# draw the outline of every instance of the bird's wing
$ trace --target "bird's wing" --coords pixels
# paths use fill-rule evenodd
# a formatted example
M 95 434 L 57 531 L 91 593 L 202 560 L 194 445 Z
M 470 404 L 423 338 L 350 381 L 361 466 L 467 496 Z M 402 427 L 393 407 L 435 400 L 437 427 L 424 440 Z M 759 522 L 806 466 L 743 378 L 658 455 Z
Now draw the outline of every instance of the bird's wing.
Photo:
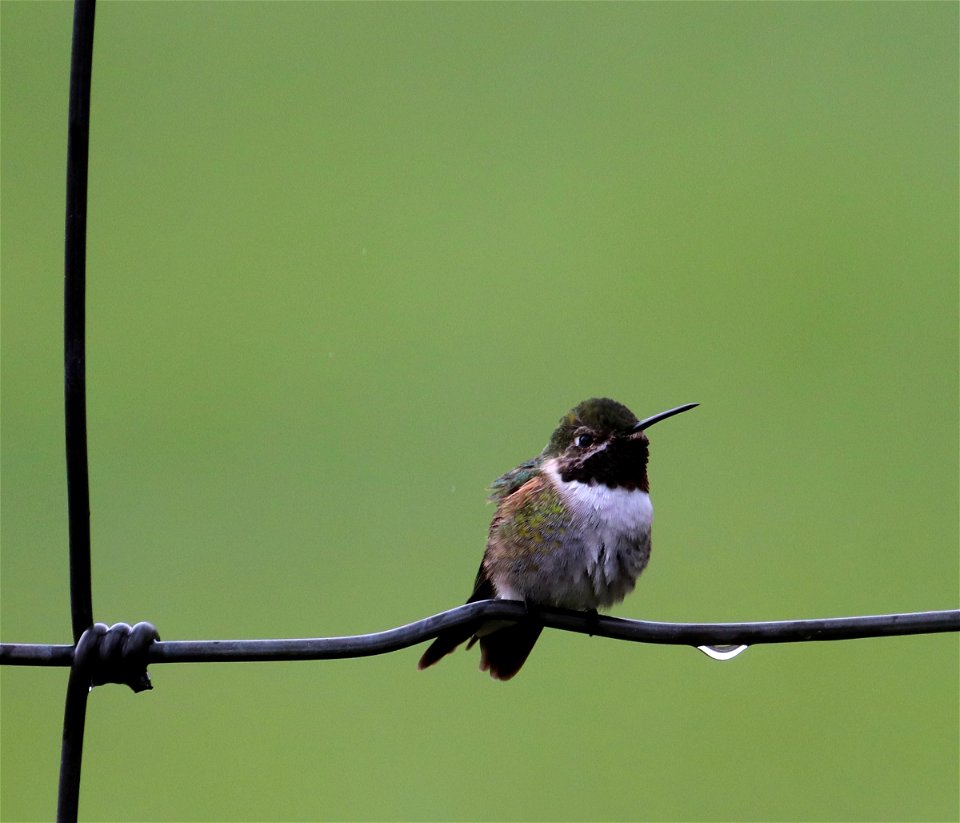
M 501 476 L 491 484 L 489 498 L 491 502 L 499 502 L 517 490 L 530 480 L 541 473 L 541 460 L 538 456 L 525 461 L 515 468 Z
M 466 602 L 470 603 L 488 599 L 494 599 L 497 595 L 493 584 L 487 575 L 483 563 L 480 564 L 475 580 L 474 589 L 470 597 Z
M 434 664 L 457 648 L 461 644 L 469 640 L 468 648 L 472 647 L 477 640 L 476 631 L 484 624 L 482 622 L 470 623 L 442 631 L 422 655 L 418 665 L 418 669 L 424 669 Z M 476 577 L 474 590 L 467 603 L 494 598 L 496 594 L 493 584 L 487 576 L 482 563 Z M 490 669 L 498 673 L 500 669 Z

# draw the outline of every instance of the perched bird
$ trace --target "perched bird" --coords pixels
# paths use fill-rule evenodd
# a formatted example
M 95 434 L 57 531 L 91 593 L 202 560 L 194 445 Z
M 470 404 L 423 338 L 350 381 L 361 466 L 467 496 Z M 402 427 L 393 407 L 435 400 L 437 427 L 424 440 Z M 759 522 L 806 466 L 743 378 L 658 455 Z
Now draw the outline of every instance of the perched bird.
M 688 403 L 639 421 L 627 407 L 609 398 L 592 398 L 581 403 L 564 416 L 540 455 L 524 462 L 492 483 L 490 500 L 498 504 L 472 594 L 467 602 L 498 598 L 577 610 L 595 610 L 617 604 L 631 591 L 650 558 L 652 513 L 647 470 L 649 440 L 644 431 L 655 423 L 698 406 Z M 495 679 L 508 680 L 520 670 L 543 629 L 533 620 L 519 623 L 485 625 L 474 632 L 474 627 L 457 627 L 441 633 L 420 658 L 419 669 L 429 667 L 469 639 L 468 649 L 480 641 L 481 667 Z

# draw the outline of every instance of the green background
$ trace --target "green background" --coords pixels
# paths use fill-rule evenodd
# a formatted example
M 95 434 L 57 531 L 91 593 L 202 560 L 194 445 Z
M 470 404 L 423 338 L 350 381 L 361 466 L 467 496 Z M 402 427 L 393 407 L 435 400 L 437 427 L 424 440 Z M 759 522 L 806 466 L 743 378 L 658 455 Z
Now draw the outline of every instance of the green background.
M 165 639 L 325 636 L 382 630 L 458 604 L 469 594 L 489 520 L 485 484 L 542 447 L 560 414 L 585 397 L 610 394 L 642 416 L 691 400 L 703 406 L 654 429 L 651 475 L 657 515 L 652 566 L 616 614 L 662 620 L 766 620 L 958 607 L 958 385 L 957 4 L 101 4 L 97 13 L 91 137 L 88 314 L 89 427 L 95 618 L 106 622 L 152 620 Z M 282 664 L 155 665 L 149 694 L 109 685 L 90 696 L 80 816 L 98 820 L 400 819 L 951 820 L 958 819 L 958 640 L 950 635 L 759 647 L 723 664 L 685 647 L 654 647 L 547 632 L 520 677 L 501 685 L 478 673 L 475 650 L 418 673 L 419 648 L 370 659 Z M 71 5 L 2 2 L 2 640 L 69 643 L 62 407 L 62 239 Z M 65 669 L 5 669 L 2 673 L 2 819 L 50 819 L 54 815 Z

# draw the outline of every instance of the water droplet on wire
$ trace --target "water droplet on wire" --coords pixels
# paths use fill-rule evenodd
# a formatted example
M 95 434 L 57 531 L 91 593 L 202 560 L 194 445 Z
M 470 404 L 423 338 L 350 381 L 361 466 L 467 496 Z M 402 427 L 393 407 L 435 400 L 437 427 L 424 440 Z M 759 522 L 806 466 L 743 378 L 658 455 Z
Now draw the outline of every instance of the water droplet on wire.
M 696 647 L 706 655 L 714 660 L 723 661 L 731 660 L 739 655 L 749 647 L 746 645 L 721 645 L 709 646 L 705 645 Z

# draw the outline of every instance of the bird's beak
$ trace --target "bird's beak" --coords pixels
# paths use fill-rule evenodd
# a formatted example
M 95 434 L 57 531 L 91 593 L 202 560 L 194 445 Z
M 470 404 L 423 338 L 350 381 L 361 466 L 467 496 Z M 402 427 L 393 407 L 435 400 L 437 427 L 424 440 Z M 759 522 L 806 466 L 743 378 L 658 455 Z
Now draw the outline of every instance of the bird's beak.
M 689 403 L 654 415 L 646 418 L 638 422 L 631 431 L 635 433 L 645 430 L 654 424 L 670 417 L 697 407 L 699 403 Z

